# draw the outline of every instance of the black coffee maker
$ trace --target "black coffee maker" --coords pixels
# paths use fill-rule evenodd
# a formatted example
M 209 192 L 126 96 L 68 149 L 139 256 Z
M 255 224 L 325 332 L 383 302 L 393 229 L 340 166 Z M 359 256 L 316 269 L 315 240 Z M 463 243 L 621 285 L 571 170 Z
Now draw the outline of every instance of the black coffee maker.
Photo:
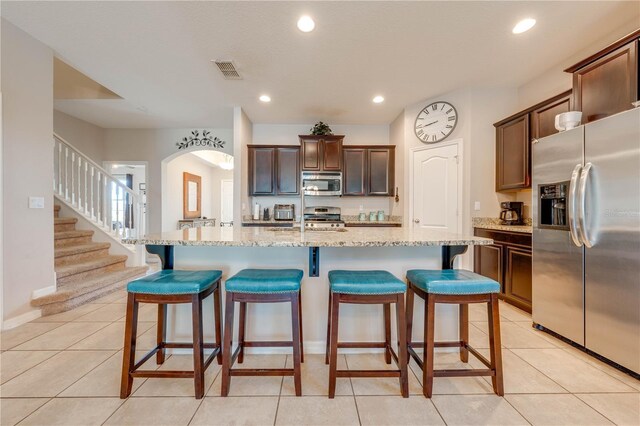
M 514 202 L 508 201 L 506 202 L 501 202 L 501 207 L 500 220 L 502 225 L 524 225 L 523 212 L 523 202 Z

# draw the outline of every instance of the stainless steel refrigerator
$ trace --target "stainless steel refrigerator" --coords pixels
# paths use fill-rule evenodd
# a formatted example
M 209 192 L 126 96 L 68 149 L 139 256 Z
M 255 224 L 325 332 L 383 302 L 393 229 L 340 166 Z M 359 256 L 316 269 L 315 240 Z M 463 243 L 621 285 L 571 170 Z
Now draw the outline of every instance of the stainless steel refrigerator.
M 557 333 L 634 372 L 640 373 L 640 107 L 541 139 L 532 145 L 533 287 L 533 321 L 540 326 Z

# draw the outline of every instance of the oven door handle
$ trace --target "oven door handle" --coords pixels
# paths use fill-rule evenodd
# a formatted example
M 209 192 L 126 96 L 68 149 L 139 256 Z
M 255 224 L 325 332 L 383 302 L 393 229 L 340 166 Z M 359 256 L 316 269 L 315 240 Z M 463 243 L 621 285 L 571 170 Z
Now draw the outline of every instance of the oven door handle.
M 582 166 L 581 164 L 576 164 L 572 173 L 569 188 L 569 194 L 567 206 L 567 217 L 569 225 L 569 229 L 572 242 L 576 246 L 580 248 L 583 244 L 578 234 L 577 227 L 578 229 L 577 214 L 577 203 L 578 181 L 581 174 Z

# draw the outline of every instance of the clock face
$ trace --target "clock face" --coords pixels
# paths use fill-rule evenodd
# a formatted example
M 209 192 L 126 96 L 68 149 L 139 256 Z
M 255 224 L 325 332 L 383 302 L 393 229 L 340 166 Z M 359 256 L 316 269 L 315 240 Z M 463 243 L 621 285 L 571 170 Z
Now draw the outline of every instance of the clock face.
M 428 143 L 436 143 L 441 141 L 448 137 L 454 129 L 458 120 L 457 112 L 454 106 L 446 102 L 439 101 L 432 103 L 421 110 L 416 119 L 414 128 L 416 136 L 423 142 Z

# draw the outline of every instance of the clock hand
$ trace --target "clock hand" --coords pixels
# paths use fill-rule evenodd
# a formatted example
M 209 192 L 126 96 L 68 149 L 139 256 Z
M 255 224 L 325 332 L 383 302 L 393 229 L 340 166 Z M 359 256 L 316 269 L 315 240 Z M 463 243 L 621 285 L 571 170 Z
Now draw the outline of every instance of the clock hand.
M 425 125 L 424 127 L 425 127 L 429 126 L 438 122 L 438 120 L 434 121 Z

